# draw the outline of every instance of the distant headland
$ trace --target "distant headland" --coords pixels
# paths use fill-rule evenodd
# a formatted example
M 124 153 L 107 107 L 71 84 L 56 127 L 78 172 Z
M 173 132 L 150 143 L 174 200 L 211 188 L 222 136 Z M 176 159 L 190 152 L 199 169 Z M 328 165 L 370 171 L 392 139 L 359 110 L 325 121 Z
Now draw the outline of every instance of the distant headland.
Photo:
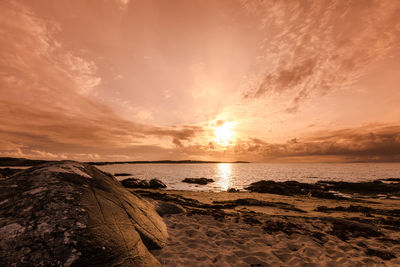
M 216 163 L 251 163 L 247 161 L 235 161 L 231 162 L 225 161 L 212 161 L 190 160 L 160 160 L 156 161 L 113 161 L 91 162 L 84 162 L 91 165 L 99 165 L 122 164 L 195 164 Z M 23 158 L 0 157 L 0 166 L 31 166 L 40 164 L 48 162 L 52 161 L 46 160 L 35 160 Z

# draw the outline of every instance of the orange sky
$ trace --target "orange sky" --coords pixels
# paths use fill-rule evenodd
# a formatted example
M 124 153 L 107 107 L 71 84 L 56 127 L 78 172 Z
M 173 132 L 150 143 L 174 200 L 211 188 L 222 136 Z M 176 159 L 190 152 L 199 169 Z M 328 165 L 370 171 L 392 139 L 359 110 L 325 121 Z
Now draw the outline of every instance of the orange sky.
M 273 161 L 377 161 L 400 160 L 400 2 L 391 0 L 313 1 L 197 0 L 49 0 L 21 1 L 1 0 L 0 5 L 0 157 L 9 156 L 48 159 L 105 160 L 145 160 L 178 159 Z

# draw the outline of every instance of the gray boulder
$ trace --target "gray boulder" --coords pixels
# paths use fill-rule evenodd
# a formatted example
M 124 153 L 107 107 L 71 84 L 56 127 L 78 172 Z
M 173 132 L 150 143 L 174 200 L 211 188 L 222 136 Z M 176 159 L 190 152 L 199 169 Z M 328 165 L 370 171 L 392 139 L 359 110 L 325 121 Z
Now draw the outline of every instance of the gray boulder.
M 42 164 L 26 170 L 0 182 L 0 266 L 157 266 L 161 265 L 150 253 L 148 249 L 158 249 L 166 245 L 167 237 L 166 227 L 161 218 L 156 212 L 152 204 L 139 196 L 129 192 L 114 178 L 90 165 L 69 161 Z

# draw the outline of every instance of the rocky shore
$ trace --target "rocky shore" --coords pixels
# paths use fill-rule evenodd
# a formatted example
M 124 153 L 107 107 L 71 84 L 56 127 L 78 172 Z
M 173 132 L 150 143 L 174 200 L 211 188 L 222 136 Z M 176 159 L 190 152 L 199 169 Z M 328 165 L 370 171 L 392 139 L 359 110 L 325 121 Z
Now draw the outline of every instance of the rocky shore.
M 110 174 L 105 173 L 90 165 L 70 161 L 45 163 L 26 170 L 3 170 L 0 184 L 0 266 L 263 266 L 400 266 L 400 184 L 398 178 L 393 178 L 361 183 L 331 182 L 321 182 L 309 184 L 292 181 L 286 182 L 260 181 L 247 186 L 247 191 L 230 189 L 226 192 L 202 192 L 167 190 L 161 180 L 155 179 L 150 181 L 130 178 L 121 183 Z

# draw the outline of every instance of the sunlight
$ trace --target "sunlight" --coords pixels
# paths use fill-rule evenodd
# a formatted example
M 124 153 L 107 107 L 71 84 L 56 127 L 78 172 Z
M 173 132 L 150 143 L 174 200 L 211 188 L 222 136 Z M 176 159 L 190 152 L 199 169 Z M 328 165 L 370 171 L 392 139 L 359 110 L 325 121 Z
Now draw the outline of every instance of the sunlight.
M 230 186 L 232 169 L 231 168 L 231 164 L 229 163 L 219 163 L 218 166 L 218 174 L 220 178 L 221 176 L 220 184 L 223 191 L 226 191 Z
M 234 123 L 232 122 L 226 122 L 220 126 L 218 126 L 214 128 L 215 142 L 222 146 L 226 146 L 230 144 L 233 140 L 235 136 L 235 132 L 233 131 Z

